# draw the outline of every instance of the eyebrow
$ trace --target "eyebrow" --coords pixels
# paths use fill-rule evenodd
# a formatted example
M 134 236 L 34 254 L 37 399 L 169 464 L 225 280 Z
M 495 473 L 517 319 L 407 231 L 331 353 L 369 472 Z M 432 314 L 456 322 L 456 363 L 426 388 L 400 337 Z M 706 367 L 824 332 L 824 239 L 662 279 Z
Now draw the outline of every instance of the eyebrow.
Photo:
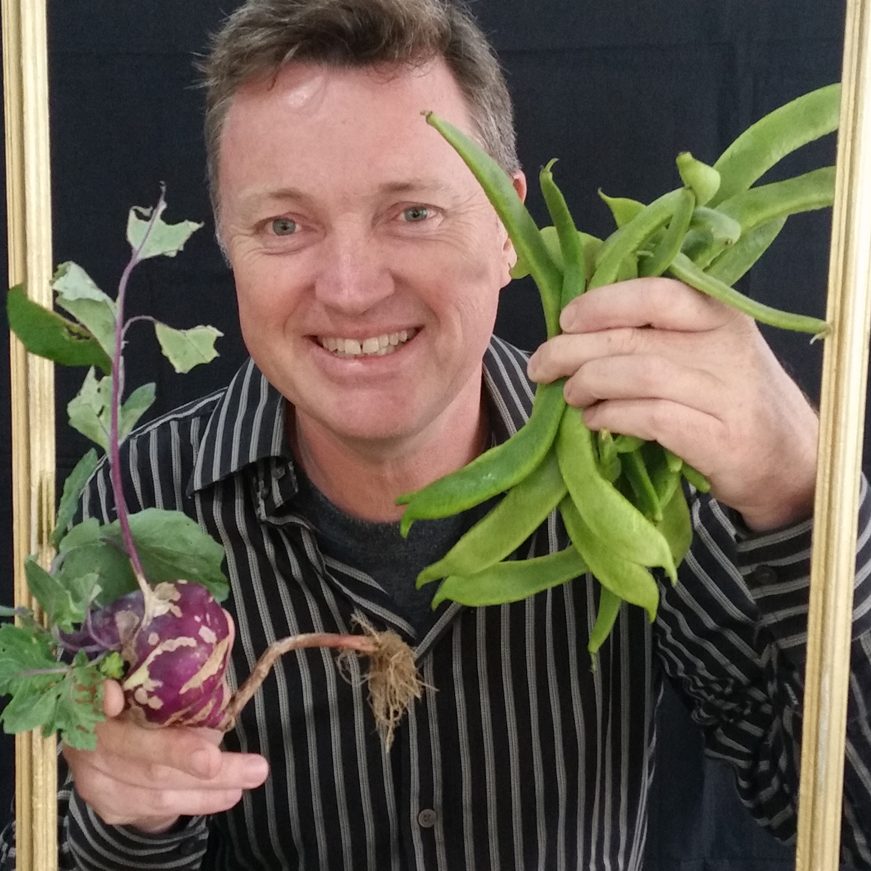
M 282 187 L 274 189 L 255 189 L 244 194 L 242 198 L 242 205 L 244 209 L 256 208 L 266 204 L 292 201 L 299 202 L 305 205 L 311 203 L 314 198 L 303 190 L 293 187 Z M 449 187 L 439 179 L 418 177 L 416 178 L 386 182 L 377 188 L 376 194 L 404 194 L 420 191 L 438 193 L 445 193 Z

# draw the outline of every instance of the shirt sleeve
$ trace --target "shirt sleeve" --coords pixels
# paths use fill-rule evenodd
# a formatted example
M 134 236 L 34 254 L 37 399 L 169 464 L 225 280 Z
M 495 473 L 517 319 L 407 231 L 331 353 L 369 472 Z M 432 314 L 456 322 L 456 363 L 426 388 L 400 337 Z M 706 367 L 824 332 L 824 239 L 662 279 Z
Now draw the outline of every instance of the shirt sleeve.
M 698 496 L 693 501 L 694 544 L 681 568 L 678 585 L 665 585 L 655 633 L 658 652 L 665 669 L 691 707 L 693 719 L 703 730 L 708 754 L 728 762 L 734 767 L 739 795 L 756 819 L 782 841 L 792 841 L 796 835 L 800 739 L 802 727 L 809 591 L 811 522 L 762 535 L 743 534 L 728 511 L 711 498 Z M 858 521 L 858 540 L 853 610 L 842 838 L 842 858 L 856 868 L 871 869 L 871 668 L 871 504 L 867 483 L 863 478 Z
M 81 871 L 129 871 L 144 869 L 182 871 L 198 871 L 206 852 L 208 840 L 207 819 L 201 816 L 187 819 L 167 833 L 148 834 L 126 826 L 109 826 L 83 801 L 73 789 L 70 793 L 65 827 L 66 843 L 61 846 L 62 851 L 67 851 L 73 860 L 75 868 Z

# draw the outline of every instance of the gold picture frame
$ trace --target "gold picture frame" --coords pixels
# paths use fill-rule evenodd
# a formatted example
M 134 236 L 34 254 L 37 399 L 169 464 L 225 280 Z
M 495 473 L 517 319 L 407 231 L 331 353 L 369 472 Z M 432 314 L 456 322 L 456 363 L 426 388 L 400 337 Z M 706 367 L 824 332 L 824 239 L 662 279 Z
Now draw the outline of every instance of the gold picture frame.
M 834 325 L 824 351 L 818 478 L 813 556 L 796 871 L 836 871 L 838 864 L 854 558 L 871 311 L 871 150 L 871 0 L 847 0 L 842 84 L 843 88 L 829 279 L 827 319 Z M 9 285 L 25 282 L 30 298 L 50 305 L 52 260 L 46 24 L 46 0 L 2 0 L 9 269 Z M 11 342 L 15 604 L 34 607 L 23 574 L 24 556 L 36 552 L 46 565 L 50 557 L 48 541 L 55 506 L 54 399 L 52 364 L 28 355 L 14 337 Z M 18 736 L 16 746 L 17 865 L 20 871 L 50 871 L 57 868 L 56 742 L 36 733 Z

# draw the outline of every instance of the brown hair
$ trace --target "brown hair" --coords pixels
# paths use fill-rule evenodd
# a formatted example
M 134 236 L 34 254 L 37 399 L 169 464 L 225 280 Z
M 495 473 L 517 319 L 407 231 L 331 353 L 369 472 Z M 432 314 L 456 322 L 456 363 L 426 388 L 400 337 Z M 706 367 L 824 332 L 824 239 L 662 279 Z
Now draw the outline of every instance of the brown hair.
M 248 0 L 228 17 L 211 41 L 209 52 L 200 64 L 206 94 L 205 137 L 209 186 L 213 206 L 218 213 L 217 159 L 224 120 L 234 93 L 243 83 L 275 72 L 292 59 L 349 67 L 363 67 L 378 64 L 417 64 L 443 56 L 466 99 L 482 145 L 510 173 L 518 168 L 511 101 L 501 67 L 484 34 L 466 9 L 452 0 Z

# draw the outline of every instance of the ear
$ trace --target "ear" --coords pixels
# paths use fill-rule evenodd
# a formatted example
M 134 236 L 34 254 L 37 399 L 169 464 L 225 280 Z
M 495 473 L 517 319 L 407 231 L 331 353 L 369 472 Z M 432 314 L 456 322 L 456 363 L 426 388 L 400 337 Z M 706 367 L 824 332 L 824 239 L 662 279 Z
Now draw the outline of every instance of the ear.
M 517 261 L 517 256 L 512 242 L 506 231 L 503 247 L 503 252 L 505 256 L 505 265 L 506 269 L 502 286 L 507 285 L 511 279 L 510 271 Z M 518 196 L 523 203 L 527 193 L 527 182 L 525 174 L 520 170 L 516 170 L 512 175 L 512 183 Z

